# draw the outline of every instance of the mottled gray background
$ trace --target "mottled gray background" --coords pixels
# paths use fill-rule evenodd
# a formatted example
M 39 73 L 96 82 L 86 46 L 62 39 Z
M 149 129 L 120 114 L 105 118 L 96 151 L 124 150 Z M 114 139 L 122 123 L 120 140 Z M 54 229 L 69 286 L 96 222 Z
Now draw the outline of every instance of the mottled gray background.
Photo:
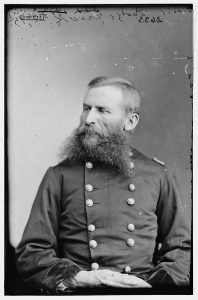
M 18 8 L 8 11 L 8 119 L 10 210 L 10 217 L 11 243 L 15 246 L 19 241 L 29 214 L 39 184 L 47 168 L 57 163 L 57 154 L 59 147 L 64 140 L 78 124 L 87 82 L 96 76 L 102 75 L 113 76 L 121 76 L 132 81 L 139 91 L 142 99 L 142 111 L 139 125 L 134 136 L 134 146 L 150 157 L 156 157 L 163 161 L 177 174 L 184 206 L 190 223 L 191 197 L 191 170 L 190 159 L 191 151 L 192 107 L 192 11 L 186 7 L 165 7 L 161 6 L 148 8 L 144 6 L 132 7 L 112 7 L 71 8 L 65 7 L 35 8 Z

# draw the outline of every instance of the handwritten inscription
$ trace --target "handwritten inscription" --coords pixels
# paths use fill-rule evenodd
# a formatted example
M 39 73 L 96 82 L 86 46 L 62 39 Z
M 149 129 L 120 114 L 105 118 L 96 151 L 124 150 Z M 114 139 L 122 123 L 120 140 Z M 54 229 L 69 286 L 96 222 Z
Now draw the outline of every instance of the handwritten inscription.
M 111 8 L 85 7 L 79 8 L 54 8 L 32 9 L 17 9 L 13 10 L 8 13 L 8 21 L 13 22 L 14 20 L 15 25 L 20 25 L 21 21 L 23 23 L 29 24 L 33 22 L 42 22 L 47 20 L 53 18 L 55 22 L 59 25 L 70 22 L 95 21 L 104 21 L 108 19 L 112 21 L 116 21 L 121 22 L 130 18 L 134 18 L 138 23 L 143 24 L 159 24 L 165 22 L 166 18 L 171 14 L 184 15 L 187 13 L 191 13 L 193 11 L 190 9 L 168 8 L 163 10 L 161 9 L 151 9 L 144 7 L 116 8 L 111 9 Z
M 19 17 L 20 20 L 24 22 L 25 21 L 44 21 L 48 18 L 47 14 L 37 14 L 39 15 L 35 14 L 33 15 L 29 14 L 25 15 L 26 14 L 21 14 Z

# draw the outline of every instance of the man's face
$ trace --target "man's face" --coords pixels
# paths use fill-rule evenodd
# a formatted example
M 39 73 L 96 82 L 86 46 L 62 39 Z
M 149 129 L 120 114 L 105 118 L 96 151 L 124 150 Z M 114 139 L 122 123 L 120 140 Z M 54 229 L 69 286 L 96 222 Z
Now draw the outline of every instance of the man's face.
M 118 88 L 111 86 L 104 86 L 90 89 L 87 93 L 84 99 L 83 107 L 83 111 L 81 115 L 80 122 L 80 126 L 79 131 L 85 133 L 84 143 L 90 145 L 97 145 L 99 138 L 106 137 L 110 136 L 113 133 L 124 130 L 124 123 L 126 116 L 124 111 L 123 98 L 122 92 Z

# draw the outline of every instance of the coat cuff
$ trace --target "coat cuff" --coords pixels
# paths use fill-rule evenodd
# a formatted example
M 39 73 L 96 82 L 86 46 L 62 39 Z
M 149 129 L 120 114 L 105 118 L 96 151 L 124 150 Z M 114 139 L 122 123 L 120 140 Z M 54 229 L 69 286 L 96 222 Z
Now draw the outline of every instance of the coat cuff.
M 69 293 L 73 291 L 78 285 L 75 279 L 75 277 L 82 269 L 81 267 L 80 269 L 73 266 L 71 266 L 69 271 L 65 279 L 58 284 L 56 288 L 56 293 L 61 294 Z
M 72 280 L 78 272 L 82 270 L 82 268 L 78 265 L 71 261 L 67 259 L 63 259 L 65 260 L 62 260 L 51 268 L 45 275 L 45 279 L 43 281 L 44 286 L 47 287 L 48 291 L 52 292 L 61 292 L 57 288 L 59 284 L 65 282 L 67 286 L 72 285 Z

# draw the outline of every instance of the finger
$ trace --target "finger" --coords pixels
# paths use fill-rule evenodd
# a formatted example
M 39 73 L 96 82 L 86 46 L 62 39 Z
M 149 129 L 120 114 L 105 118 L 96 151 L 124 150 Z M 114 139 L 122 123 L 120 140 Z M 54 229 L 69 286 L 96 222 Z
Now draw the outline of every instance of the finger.
M 106 275 L 105 280 L 106 278 L 111 281 L 114 281 L 121 284 L 128 285 L 136 285 L 137 283 L 137 282 L 136 278 L 131 278 L 128 274 L 124 274 L 118 273 L 117 274 L 113 274 L 111 277 L 107 276 Z
M 128 275 L 129 278 L 133 280 L 132 281 L 138 285 L 138 286 L 143 287 L 151 287 L 151 285 L 149 284 L 144 280 L 136 276 L 132 275 Z
M 130 276 L 132 275 L 117 273 L 119 274 L 115 274 L 112 276 L 105 276 L 104 280 L 105 279 L 116 282 L 116 283 L 124 285 L 127 285 L 141 287 L 150 287 L 150 285 L 148 283 L 141 279 L 135 276 Z
M 105 276 L 104 280 L 108 281 L 109 282 L 113 282 L 118 285 L 122 285 L 126 286 L 127 285 L 131 287 L 131 286 L 135 286 L 137 285 L 136 282 L 135 282 L 131 280 L 127 280 L 127 278 L 122 277 L 122 274 L 117 275 L 119 276 L 111 275 L 113 276 Z
M 102 282 L 104 285 L 115 287 L 126 288 L 134 288 L 139 286 L 124 284 L 120 283 L 113 280 L 107 279 L 103 279 Z

